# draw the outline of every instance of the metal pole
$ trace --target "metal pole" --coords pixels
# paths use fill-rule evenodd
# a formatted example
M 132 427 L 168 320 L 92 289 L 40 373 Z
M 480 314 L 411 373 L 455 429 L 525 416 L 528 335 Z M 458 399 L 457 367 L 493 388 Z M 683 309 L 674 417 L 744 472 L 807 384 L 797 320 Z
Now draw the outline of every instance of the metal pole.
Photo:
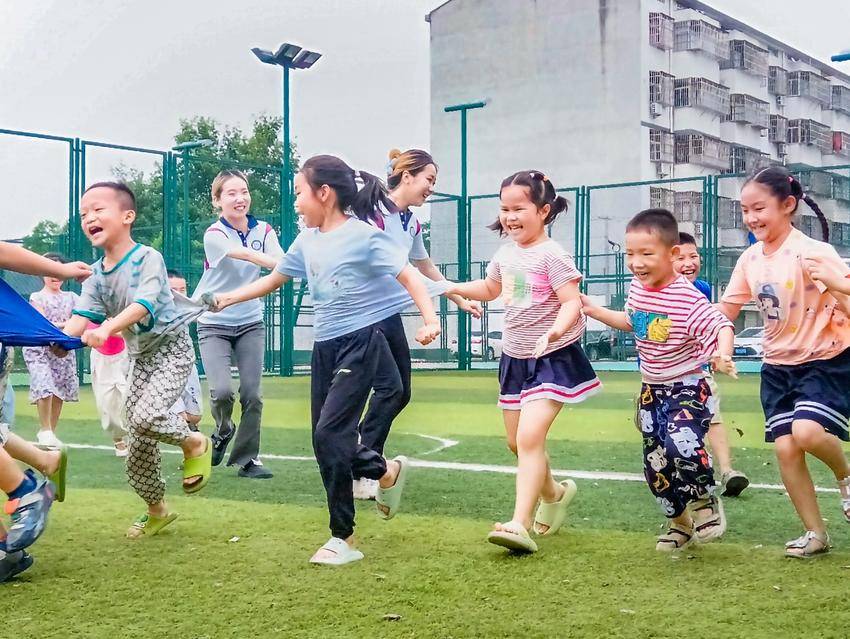
M 283 246 L 286 251 L 294 239 L 294 224 L 291 192 L 292 178 L 290 128 L 290 107 L 289 66 L 283 65 L 283 173 L 281 186 L 283 205 L 281 209 L 281 229 L 283 237 Z M 293 316 L 294 296 L 293 285 L 291 281 L 284 286 L 281 304 L 281 357 L 280 376 L 291 376 L 294 371 L 293 361 L 294 341 L 294 320 Z

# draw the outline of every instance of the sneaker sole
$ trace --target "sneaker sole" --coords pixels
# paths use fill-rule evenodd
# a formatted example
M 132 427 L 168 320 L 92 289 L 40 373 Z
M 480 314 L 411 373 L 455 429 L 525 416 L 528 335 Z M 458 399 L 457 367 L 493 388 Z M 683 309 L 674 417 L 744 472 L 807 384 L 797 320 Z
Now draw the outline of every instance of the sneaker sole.
M 743 476 L 731 477 L 725 486 L 721 496 L 728 497 L 738 497 L 749 485 L 749 479 Z

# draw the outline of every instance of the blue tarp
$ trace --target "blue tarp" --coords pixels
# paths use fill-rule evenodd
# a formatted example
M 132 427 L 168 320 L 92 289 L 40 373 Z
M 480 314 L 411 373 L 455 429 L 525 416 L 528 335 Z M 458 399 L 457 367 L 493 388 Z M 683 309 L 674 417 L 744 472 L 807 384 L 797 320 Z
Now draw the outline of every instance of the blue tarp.
M 57 345 L 67 350 L 78 349 L 84 347 L 79 338 L 68 336 L 48 320 L 23 298 L 6 282 L 0 279 L 0 342 L 8 346 L 40 346 Z

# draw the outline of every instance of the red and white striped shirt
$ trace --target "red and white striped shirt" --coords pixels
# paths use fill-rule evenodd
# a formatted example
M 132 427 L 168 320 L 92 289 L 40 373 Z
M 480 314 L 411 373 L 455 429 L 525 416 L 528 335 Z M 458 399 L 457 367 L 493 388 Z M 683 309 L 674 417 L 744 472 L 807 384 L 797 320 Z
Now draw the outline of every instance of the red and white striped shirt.
M 690 375 L 703 375 L 702 367 L 708 362 L 716 347 L 718 332 L 725 327 L 732 327 L 732 323 L 717 309 L 681 274 L 670 284 L 660 289 L 654 289 L 643 286 L 638 280 L 633 279 L 630 286 L 626 306 L 626 312 L 635 335 L 643 380 L 649 383 L 662 383 L 675 381 Z
M 512 357 L 523 359 L 531 358 L 537 340 L 553 326 L 561 306 L 556 291 L 568 283 L 580 281 L 583 276 L 576 268 L 572 257 L 556 242 L 550 239 L 531 247 L 522 248 L 513 243 L 499 247 L 487 269 L 487 277 L 502 283 L 502 299 L 505 305 L 503 352 Z M 565 334 L 562 338 L 550 344 L 544 355 L 581 339 L 587 320 L 581 313 L 578 320 Z

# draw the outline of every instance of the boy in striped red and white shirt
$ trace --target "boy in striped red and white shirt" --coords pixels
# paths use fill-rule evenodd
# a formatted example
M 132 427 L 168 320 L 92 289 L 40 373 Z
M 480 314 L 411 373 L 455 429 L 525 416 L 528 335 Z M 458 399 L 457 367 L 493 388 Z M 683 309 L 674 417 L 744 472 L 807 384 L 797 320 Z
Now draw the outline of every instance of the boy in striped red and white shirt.
M 620 330 L 633 331 L 636 338 L 642 381 L 638 412 L 643 439 L 644 468 L 648 485 L 669 521 L 668 531 L 659 537 L 656 548 L 664 552 L 682 548 L 694 539 L 706 544 L 725 533 L 726 522 L 720 499 L 714 495 L 714 475 L 704 442 L 711 419 L 711 392 L 702 366 L 710 362 L 715 369 L 736 376 L 732 359 L 733 325 L 683 276 L 676 273 L 673 262 L 679 248 L 678 226 L 672 214 L 664 209 L 648 209 L 635 216 L 627 226 L 625 239 L 627 264 L 635 277 L 630 285 L 625 312 L 599 308 L 583 297 L 584 313 Z

